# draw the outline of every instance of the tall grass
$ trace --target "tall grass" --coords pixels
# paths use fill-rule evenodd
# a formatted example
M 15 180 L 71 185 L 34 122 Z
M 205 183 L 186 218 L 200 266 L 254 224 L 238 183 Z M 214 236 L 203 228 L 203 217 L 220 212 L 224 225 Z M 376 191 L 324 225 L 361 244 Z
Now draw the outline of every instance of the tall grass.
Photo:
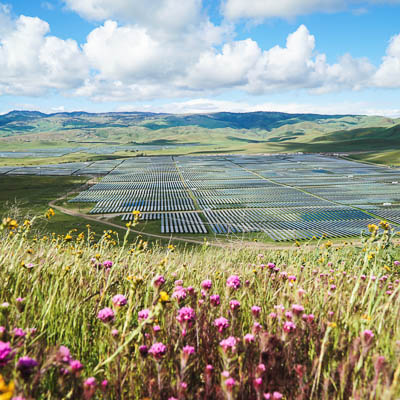
M 244 247 L 220 249 L 205 245 L 196 249 L 178 250 L 170 246 L 148 246 L 142 241 L 131 242 L 130 235 L 119 239 L 112 231 L 105 231 L 100 240 L 96 242 L 89 226 L 87 232 L 68 232 L 63 236 L 31 237 L 31 222 L 4 220 L 0 230 L 0 336 L 0 399 L 22 398 L 29 399 L 141 399 L 146 398 L 159 399 L 392 399 L 400 396 L 400 355 L 399 290 L 400 250 L 394 245 L 390 226 L 370 227 L 373 236 L 363 239 L 362 246 L 344 245 L 338 248 L 326 243 L 314 249 L 305 244 L 282 251 L 263 251 Z

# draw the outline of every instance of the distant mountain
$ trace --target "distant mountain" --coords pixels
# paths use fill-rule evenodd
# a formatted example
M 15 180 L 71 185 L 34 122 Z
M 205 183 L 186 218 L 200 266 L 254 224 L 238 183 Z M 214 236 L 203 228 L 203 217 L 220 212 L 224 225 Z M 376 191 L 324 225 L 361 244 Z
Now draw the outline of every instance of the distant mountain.
M 143 144 L 166 143 L 193 144 L 211 146 L 221 151 L 331 151 L 347 151 L 361 149 L 374 145 L 389 149 L 400 143 L 400 120 L 377 116 L 347 115 L 295 114 L 276 112 L 231 113 L 227 112 L 196 114 L 174 114 L 143 112 L 88 113 L 83 111 L 46 114 L 34 111 L 14 111 L 0 116 L 0 140 L 10 142 L 17 141 L 31 144 L 56 142 L 61 143 L 97 143 Z

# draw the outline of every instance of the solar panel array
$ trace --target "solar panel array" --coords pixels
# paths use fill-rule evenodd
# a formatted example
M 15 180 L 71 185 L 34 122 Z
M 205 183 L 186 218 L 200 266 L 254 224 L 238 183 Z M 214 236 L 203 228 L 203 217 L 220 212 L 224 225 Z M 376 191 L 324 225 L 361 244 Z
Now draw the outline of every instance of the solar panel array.
M 324 236 L 333 237 L 356 236 L 370 224 L 385 219 L 400 225 L 400 169 L 358 163 L 340 158 L 316 154 L 277 154 L 269 155 L 184 156 L 137 157 L 124 160 L 113 160 L 88 163 L 79 163 L 20 168 L 1 167 L 0 174 L 28 174 L 105 175 L 101 181 L 78 195 L 72 202 L 95 203 L 91 214 L 123 214 L 123 220 L 129 220 L 132 210 L 139 210 L 142 214 L 142 220 L 160 220 L 162 233 L 196 233 L 235 234 L 251 232 L 264 232 L 275 241 L 301 239 Z

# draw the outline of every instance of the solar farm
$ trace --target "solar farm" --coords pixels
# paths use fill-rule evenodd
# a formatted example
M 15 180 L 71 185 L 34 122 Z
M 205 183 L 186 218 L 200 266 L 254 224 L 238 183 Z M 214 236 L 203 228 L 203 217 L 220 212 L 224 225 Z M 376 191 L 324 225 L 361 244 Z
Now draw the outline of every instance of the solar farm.
M 99 182 L 69 201 L 73 203 L 86 203 L 91 207 L 90 214 L 121 218 L 121 223 L 133 219 L 132 210 L 140 211 L 142 221 L 159 221 L 161 234 L 191 234 L 240 235 L 251 233 L 265 234 L 274 241 L 306 240 L 315 237 L 344 237 L 359 236 L 363 230 L 368 235 L 368 224 L 377 224 L 383 219 L 391 222 L 395 230 L 400 222 L 400 169 L 358 163 L 341 158 L 315 154 L 279 154 L 275 155 L 179 156 L 139 157 L 126 159 L 68 163 L 35 167 L 0 167 L 0 174 L 16 175 L 92 176 L 101 178 Z
M 358 236 L 363 231 L 368 235 L 368 224 L 377 224 L 383 219 L 390 221 L 395 229 L 400 222 L 400 170 L 354 162 L 340 158 L 321 155 L 298 154 L 280 155 L 179 156 L 139 157 L 122 160 L 115 160 L 86 163 L 63 164 L 33 169 L 39 174 L 60 174 L 104 176 L 99 183 L 82 192 L 69 202 L 78 203 L 95 203 L 89 214 L 119 216 L 123 222 L 133 219 L 132 210 L 140 211 L 142 221 L 160 221 L 160 234 L 199 234 L 232 235 L 262 232 L 275 241 L 305 240 L 315 237 L 345 237 Z M 32 169 L 24 168 L 0 172 L 8 174 L 32 174 Z

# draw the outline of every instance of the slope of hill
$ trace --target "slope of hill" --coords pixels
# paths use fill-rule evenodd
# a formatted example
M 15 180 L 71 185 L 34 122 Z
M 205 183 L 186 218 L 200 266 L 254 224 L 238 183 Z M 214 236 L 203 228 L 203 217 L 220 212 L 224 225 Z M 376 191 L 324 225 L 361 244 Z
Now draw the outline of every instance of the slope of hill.
M 380 149 L 390 150 L 398 147 L 400 131 L 400 120 L 376 116 L 344 115 L 292 114 L 276 112 L 233 113 L 225 112 L 202 114 L 163 114 L 143 112 L 107 113 L 96 114 L 81 112 L 46 114 L 28 111 L 13 111 L 4 115 L 0 115 L 0 143 L 3 151 L 13 151 L 51 146 L 66 147 L 79 147 L 83 144 L 98 145 L 168 145 L 172 146 L 193 145 L 198 147 L 184 150 L 188 152 L 239 151 L 246 152 L 307 151 L 360 151 L 368 149 L 372 144 Z

